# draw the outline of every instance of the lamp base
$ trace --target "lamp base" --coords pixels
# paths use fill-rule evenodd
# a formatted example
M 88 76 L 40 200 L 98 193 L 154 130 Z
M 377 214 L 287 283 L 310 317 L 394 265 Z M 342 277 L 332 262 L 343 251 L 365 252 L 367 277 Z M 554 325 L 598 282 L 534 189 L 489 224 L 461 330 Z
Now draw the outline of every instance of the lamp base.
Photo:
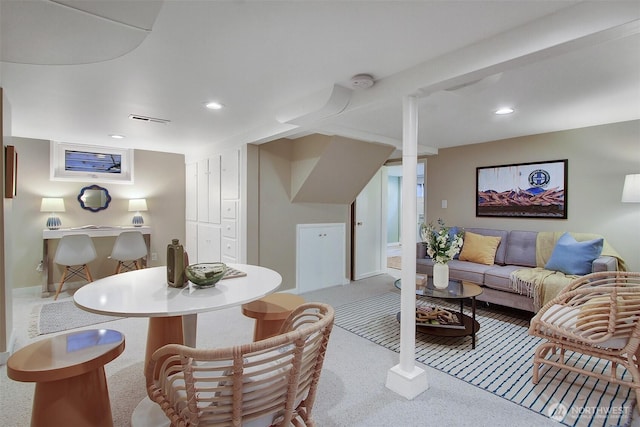
M 138 227 L 143 225 L 144 223 L 143 217 L 139 214 L 137 214 L 133 216 L 132 222 L 133 226 L 134 226 Z
M 58 217 L 51 215 L 48 219 L 46 225 L 48 229 L 53 230 L 57 230 L 62 226 L 61 221 Z

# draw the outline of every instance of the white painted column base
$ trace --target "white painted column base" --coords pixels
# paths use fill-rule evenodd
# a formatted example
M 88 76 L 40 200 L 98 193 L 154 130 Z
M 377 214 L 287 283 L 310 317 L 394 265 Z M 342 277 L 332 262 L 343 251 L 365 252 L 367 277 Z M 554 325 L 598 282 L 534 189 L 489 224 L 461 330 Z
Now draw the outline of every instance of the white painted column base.
M 387 376 L 386 387 L 400 395 L 410 400 L 411 400 L 429 388 L 427 378 L 426 371 L 416 366 L 414 366 L 411 372 L 402 371 L 399 364 L 389 369 Z

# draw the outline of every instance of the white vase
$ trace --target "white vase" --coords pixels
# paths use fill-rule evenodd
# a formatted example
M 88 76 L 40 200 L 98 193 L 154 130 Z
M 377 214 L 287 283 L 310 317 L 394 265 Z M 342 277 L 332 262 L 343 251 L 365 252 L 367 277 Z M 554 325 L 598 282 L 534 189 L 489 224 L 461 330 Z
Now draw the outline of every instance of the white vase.
M 440 289 L 444 289 L 448 287 L 449 281 L 449 269 L 448 264 L 444 263 L 435 263 L 433 267 L 433 283 L 435 288 Z

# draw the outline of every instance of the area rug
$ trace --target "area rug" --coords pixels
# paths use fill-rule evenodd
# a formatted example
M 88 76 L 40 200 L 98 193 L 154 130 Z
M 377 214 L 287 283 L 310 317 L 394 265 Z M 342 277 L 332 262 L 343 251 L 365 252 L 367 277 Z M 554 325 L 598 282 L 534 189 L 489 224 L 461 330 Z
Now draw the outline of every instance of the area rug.
M 29 336 L 33 337 L 82 327 L 111 321 L 121 319 L 122 317 L 109 316 L 96 314 L 85 311 L 75 306 L 74 301 L 62 301 L 58 302 L 48 303 L 35 307 L 32 313 L 31 322 L 29 329 Z
M 568 426 L 597 426 L 628 425 L 635 405 L 635 396 L 628 387 L 620 386 L 563 370 L 542 366 L 539 384 L 532 384 L 532 361 L 535 348 L 542 340 L 528 335 L 528 320 L 490 309 L 478 308 L 475 315 L 481 326 L 476 335 L 476 349 L 471 349 L 471 337 L 448 338 L 416 333 L 416 360 Z M 399 324 L 396 317 L 400 307 L 400 292 L 390 292 L 337 307 L 335 325 L 398 353 L 399 351 Z M 566 352 L 572 363 L 600 372 L 609 371 L 610 364 L 597 358 Z M 418 304 L 457 309 L 445 301 L 421 299 Z
M 402 257 L 398 256 L 387 257 L 387 267 L 400 270 L 401 268 L 401 258 Z

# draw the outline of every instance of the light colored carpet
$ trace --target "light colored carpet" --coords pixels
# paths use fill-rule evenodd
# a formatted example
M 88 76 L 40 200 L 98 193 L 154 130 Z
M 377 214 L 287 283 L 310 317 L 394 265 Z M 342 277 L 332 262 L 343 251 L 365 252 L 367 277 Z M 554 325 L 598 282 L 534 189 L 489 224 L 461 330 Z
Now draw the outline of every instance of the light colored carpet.
M 446 426 L 455 427 L 531 427 L 558 426 L 558 422 L 417 361 L 417 367 L 426 371 L 429 389 L 410 401 L 385 387 L 386 378 L 390 369 L 399 363 L 398 353 L 334 326 L 320 380 L 314 411 L 317 427 L 332 427 Z M 148 318 L 126 318 L 110 322 L 107 327 L 125 333 L 126 345 L 124 353 L 105 366 L 115 427 L 129 427 L 131 415 L 135 407 L 145 396 L 143 365 L 146 343 Z M 243 316 L 239 306 L 228 309 L 199 314 L 197 341 L 200 348 L 210 348 L 234 345 L 252 341 L 254 320 Z M 32 401 L 35 385 L 11 380 L 7 377 L 5 364 L 0 369 L 0 412 L 3 416 L 2 427 L 23 427 L 29 425 Z M 394 277 L 386 274 L 303 294 L 305 300 L 325 302 L 336 307 L 393 290 Z M 13 312 L 16 331 L 16 350 L 43 337 L 29 338 L 27 334 L 31 309 L 43 303 L 38 286 L 29 292 L 14 293 Z M 632 422 L 631 427 L 640 427 L 640 423 Z M 69 295 L 60 298 L 70 300 Z
M 400 270 L 401 268 L 401 258 L 402 257 L 398 256 L 387 257 L 387 267 Z
M 635 398 L 629 387 L 614 385 L 607 382 L 569 372 L 564 370 L 543 368 L 541 379 L 536 386 L 531 382 L 532 370 L 532 356 L 541 339 L 527 335 L 528 321 L 523 318 L 513 317 L 503 312 L 478 309 L 475 315 L 481 326 L 476 336 L 476 349 L 471 349 L 471 337 L 448 338 L 431 336 L 421 333 L 416 333 L 416 360 L 545 416 L 550 416 L 568 426 L 599 426 L 622 425 L 629 423 L 635 404 Z M 391 350 L 399 352 L 399 326 L 396 315 L 400 308 L 400 292 L 390 292 L 341 306 L 336 309 L 336 325 Z M 570 362 L 598 372 L 609 371 L 609 363 L 599 359 L 567 352 Z M 611 414 L 593 414 L 586 410 L 572 412 L 568 408 L 595 408 Z M 436 304 L 456 311 L 456 306 L 449 305 L 442 300 Z M 421 299 L 416 304 L 433 306 L 435 302 Z M 568 409 L 560 413 L 553 408 Z
M 62 301 L 39 305 L 34 307 L 29 328 L 29 336 L 31 337 L 63 331 L 82 327 L 121 319 L 121 317 L 109 316 L 91 313 L 76 307 L 73 301 Z

